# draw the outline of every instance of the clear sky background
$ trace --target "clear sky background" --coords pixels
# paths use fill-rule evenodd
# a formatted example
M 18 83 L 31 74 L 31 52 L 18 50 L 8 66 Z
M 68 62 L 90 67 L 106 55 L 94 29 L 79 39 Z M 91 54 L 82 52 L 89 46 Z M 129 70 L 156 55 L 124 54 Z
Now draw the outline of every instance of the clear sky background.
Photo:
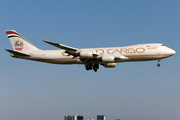
M 64 1 L 58 0 L 32 0 L 28 1 L 24 0 L 2 0 L 0 4 L 0 37 L 1 41 L 0 48 L 1 57 L 0 64 L 0 120 L 63 120 L 65 115 L 80 115 L 84 114 L 86 118 L 92 118 L 96 120 L 96 115 L 102 114 L 106 115 L 107 120 L 113 120 L 117 119 L 126 120 L 180 120 L 180 66 L 179 62 L 180 58 L 179 54 L 180 46 L 180 0 L 98 0 L 68 0 Z M 41 41 L 46 40 L 55 42 L 78 48 L 107 47 L 124 46 L 143 43 L 162 43 L 176 51 L 175 55 L 161 61 L 161 67 L 157 68 L 157 61 L 126 63 L 118 63 L 116 68 L 105 69 L 102 65 L 96 74 L 94 71 L 86 71 L 83 65 L 56 65 L 31 61 L 13 58 L 3 49 L 12 49 L 9 41 L 4 30 L 15 30 L 40 49 L 58 49 Z

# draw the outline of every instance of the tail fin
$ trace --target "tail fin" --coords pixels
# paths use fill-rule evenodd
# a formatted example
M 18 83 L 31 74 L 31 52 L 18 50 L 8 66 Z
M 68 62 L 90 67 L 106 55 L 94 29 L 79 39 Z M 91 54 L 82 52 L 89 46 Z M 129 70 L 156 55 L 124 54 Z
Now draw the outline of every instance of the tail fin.
M 36 50 L 40 50 L 31 43 L 27 40 L 14 30 L 7 30 L 6 32 L 12 46 L 15 52 L 16 51 L 25 51 Z

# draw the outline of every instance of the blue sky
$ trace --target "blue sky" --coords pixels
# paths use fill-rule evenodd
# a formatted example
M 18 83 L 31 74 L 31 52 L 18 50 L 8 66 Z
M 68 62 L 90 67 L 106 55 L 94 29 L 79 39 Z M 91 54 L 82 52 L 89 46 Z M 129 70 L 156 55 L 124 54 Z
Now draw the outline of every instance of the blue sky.
M 131 119 L 142 120 L 144 119 L 149 120 L 176 120 L 180 119 L 179 110 L 180 112 L 180 97 L 179 93 L 180 89 L 179 59 L 180 29 L 180 1 L 176 0 L 153 0 L 149 1 L 145 0 L 130 0 L 126 1 L 120 0 L 109 1 L 105 0 L 72 0 L 64 1 L 56 0 L 52 1 L 48 0 L 45 1 L 41 0 L 26 1 L 22 0 L 7 0 L 1 1 L 0 8 L 0 35 L 1 39 L 0 50 L 1 55 L 0 68 L 0 120 L 41 120 L 63 120 L 65 115 L 82 115 L 82 112 L 88 118 L 92 118 L 96 119 L 96 115 L 103 114 L 110 120 L 120 119 L 123 120 L 133 120 Z M 86 71 L 83 65 L 56 65 L 37 62 L 11 58 L 9 54 L 3 49 L 12 49 L 4 30 L 15 30 L 40 49 L 58 49 L 43 42 L 42 40 L 47 40 L 78 48 L 106 47 L 123 46 L 131 45 L 141 43 L 162 43 L 176 51 L 175 55 L 161 61 L 161 68 L 156 68 L 157 61 L 128 63 L 118 63 L 115 69 L 106 69 L 101 66 L 97 73 L 90 71 Z

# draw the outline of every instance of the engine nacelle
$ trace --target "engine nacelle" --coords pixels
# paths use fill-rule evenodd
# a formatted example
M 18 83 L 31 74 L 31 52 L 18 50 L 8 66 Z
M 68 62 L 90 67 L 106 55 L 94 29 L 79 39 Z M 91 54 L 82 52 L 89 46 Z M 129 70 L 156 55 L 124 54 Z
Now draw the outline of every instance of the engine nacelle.
M 110 63 L 114 62 L 114 56 L 111 56 L 106 55 L 102 56 L 101 60 L 102 58 L 102 62 L 105 62 Z
M 89 59 L 93 58 L 93 55 L 92 51 L 80 51 L 80 58 L 83 59 Z
M 104 66 L 106 68 L 114 68 L 116 65 L 116 63 L 105 63 Z

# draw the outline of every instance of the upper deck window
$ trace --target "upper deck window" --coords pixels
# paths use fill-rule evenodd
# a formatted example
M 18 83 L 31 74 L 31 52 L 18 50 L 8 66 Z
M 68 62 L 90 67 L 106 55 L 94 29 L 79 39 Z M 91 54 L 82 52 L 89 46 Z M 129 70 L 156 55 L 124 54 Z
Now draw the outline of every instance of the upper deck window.
M 161 46 L 165 46 L 163 43 Z

